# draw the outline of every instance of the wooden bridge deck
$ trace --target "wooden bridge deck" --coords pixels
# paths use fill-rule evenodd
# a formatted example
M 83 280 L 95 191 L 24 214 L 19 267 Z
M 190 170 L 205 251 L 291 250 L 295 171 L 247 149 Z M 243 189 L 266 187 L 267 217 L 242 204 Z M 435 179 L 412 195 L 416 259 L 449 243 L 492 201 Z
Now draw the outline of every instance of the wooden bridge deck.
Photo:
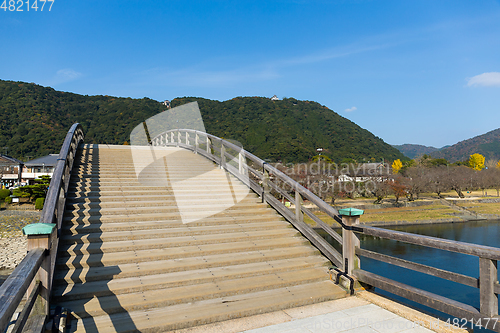
M 52 294 L 53 304 L 69 309 L 74 318 L 71 324 L 71 332 L 157 332 L 189 327 L 345 297 L 345 292 L 330 281 L 327 266 L 329 262 L 277 213 L 265 204 L 243 184 L 208 160 L 183 149 L 176 148 L 85 145 L 79 152 L 72 174 Z

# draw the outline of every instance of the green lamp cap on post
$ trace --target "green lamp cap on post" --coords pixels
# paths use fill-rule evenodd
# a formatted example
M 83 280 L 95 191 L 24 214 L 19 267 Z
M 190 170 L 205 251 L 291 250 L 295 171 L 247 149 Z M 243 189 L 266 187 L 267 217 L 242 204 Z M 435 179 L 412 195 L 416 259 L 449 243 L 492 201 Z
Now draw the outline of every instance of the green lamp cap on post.
M 53 223 L 34 223 L 26 226 L 22 229 L 24 235 L 50 235 L 55 227 L 57 225 Z
M 344 208 L 346 209 L 341 209 L 339 210 L 339 214 L 343 216 L 360 216 L 364 214 L 364 210 L 353 208 Z

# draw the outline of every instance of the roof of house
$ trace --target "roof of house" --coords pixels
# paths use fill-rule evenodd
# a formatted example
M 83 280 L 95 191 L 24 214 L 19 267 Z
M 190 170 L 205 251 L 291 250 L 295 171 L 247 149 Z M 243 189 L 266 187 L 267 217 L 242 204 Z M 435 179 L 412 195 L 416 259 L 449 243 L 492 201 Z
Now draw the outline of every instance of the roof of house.
M 23 162 L 17 159 L 6 155 L 0 154 L 0 164 L 7 164 L 11 165 L 14 164 L 18 165 L 20 164 L 24 164 Z
M 49 154 L 49 155 L 34 159 L 29 161 L 25 163 L 25 166 L 29 167 L 40 166 L 44 165 L 47 166 L 55 166 L 59 155 L 57 154 Z

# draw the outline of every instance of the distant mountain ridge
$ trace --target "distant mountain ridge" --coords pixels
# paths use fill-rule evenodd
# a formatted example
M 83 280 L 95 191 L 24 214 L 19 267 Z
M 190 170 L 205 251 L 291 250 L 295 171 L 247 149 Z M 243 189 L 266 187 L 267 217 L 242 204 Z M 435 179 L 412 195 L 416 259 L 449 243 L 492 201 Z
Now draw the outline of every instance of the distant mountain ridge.
M 486 160 L 500 160 L 500 128 L 499 128 L 478 136 L 460 142 L 432 153 L 431 156 L 438 158 L 445 158 L 450 162 L 463 161 L 467 160 L 469 156 L 475 153 L 478 153 L 484 156 Z
M 323 154 L 338 162 L 348 159 L 353 159 L 360 162 L 371 161 L 392 160 L 405 157 L 399 151 L 371 133 L 319 103 L 288 98 L 281 100 L 274 100 L 262 97 L 238 97 L 223 102 L 193 97 L 185 97 L 172 100 L 173 107 L 197 100 L 207 132 L 217 136 L 239 141 L 249 151 L 264 159 L 271 161 L 296 162 L 305 162 L 317 154 L 316 148 L 323 148 Z M 86 135 L 85 143 L 123 144 L 129 140 L 129 135 L 133 128 L 150 117 L 165 110 L 165 106 L 160 102 L 147 98 L 137 99 L 108 96 L 86 96 L 58 91 L 51 88 L 29 83 L 0 80 L 0 147 L 6 150 L 2 152 L 22 160 L 39 157 L 51 153 L 57 153 L 68 130 L 73 123 L 78 122 L 82 124 Z
M 412 159 L 413 159 L 419 156 L 426 154 L 428 155 L 440 149 L 431 146 L 427 146 L 415 144 L 404 144 L 402 145 L 392 145 L 400 151 L 406 156 Z
M 465 161 L 469 159 L 470 155 L 478 153 L 484 156 L 486 160 L 500 160 L 500 128 L 478 136 L 465 140 L 459 142 L 453 145 L 447 146 L 440 148 L 431 147 L 415 144 L 393 145 L 396 148 L 406 156 L 413 159 L 419 156 L 426 154 L 436 158 L 444 158 L 452 163 L 459 161 Z

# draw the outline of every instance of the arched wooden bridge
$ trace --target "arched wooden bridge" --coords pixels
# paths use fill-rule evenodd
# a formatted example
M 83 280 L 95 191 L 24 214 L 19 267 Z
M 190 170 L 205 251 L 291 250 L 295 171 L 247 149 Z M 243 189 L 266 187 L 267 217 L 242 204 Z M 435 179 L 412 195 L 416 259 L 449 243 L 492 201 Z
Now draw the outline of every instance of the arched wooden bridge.
M 24 309 L 15 321 L 14 333 L 27 324 L 32 331 L 41 332 L 50 310 L 49 305 L 67 309 L 70 315 L 70 332 L 160 332 L 191 327 L 350 296 L 360 282 L 383 289 L 461 318 L 498 318 L 498 286 L 496 264 L 500 256 L 500 249 L 410 234 L 361 225 L 356 211 L 338 212 L 275 168 L 235 144 L 209 134 L 192 130 L 171 130 L 150 139 L 150 146 L 123 146 L 84 144 L 82 127 L 76 124 L 70 130 L 63 145 L 40 222 L 25 229 L 30 250 L 26 258 L 0 289 L 0 333 L 8 327 L 24 294 L 28 296 Z M 470 277 L 360 249 L 356 234 L 370 235 L 477 256 L 480 263 L 480 278 Z M 478 288 L 481 292 L 481 309 L 414 288 L 362 270 L 359 257 L 368 257 Z M 335 219 L 343 229 L 342 237 L 302 204 L 304 199 Z M 337 242 L 339 246 L 332 246 L 303 220 L 304 213 Z M 282 198 L 295 203 L 293 210 L 282 204 Z M 37 298 L 42 303 L 36 311 Z

